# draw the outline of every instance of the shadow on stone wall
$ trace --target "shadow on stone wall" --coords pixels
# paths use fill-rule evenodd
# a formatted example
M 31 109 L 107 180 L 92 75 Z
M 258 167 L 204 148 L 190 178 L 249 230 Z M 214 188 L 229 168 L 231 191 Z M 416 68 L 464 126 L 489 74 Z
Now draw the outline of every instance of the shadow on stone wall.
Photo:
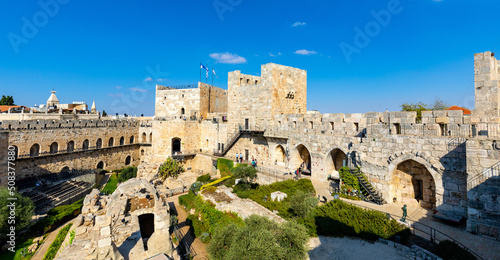
M 468 211 L 467 230 L 473 233 L 485 235 L 492 237 L 498 240 L 500 239 L 499 230 L 500 232 L 500 176 L 495 176 L 490 178 L 468 191 L 467 198 L 468 196 Z

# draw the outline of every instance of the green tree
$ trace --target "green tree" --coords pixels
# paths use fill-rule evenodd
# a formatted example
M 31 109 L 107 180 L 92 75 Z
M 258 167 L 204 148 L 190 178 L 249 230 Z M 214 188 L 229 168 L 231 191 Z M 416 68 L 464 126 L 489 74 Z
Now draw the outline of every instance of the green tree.
M 21 194 L 17 193 L 17 191 L 12 194 L 5 187 L 0 190 L 0 231 L 4 234 L 9 232 L 5 232 L 10 228 L 9 217 L 11 212 L 11 208 L 7 207 L 13 202 L 15 203 L 15 216 L 14 220 L 15 220 L 16 233 L 28 226 L 31 220 L 35 207 L 33 203 L 30 198 L 22 196 Z M 14 200 L 8 200 L 8 198 L 17 198 Z
M 239 164 L 234 168 L 232 170 L 233 175 L 235 178 L 239 178 L 246 184 L 251 184 L 256 179 L 257 175 L 257 169 L 251 166 L 249 166 L 245 164 Z
M 245 259 L 249 260 L 258 259 L 305 259 L 307 250 L 305 245 L 309 237 L 305 227 L 299 224 L 294 221 L 290 221 L 280 224 L 261 216 L 253 215 L 245 220 L 245 225 L 241 226 L 230 224 L 217 229 L 207 249 L 210 255 L 214 259 Z
M 185 171 L 182 165 L 182 164 L 177 161 L 172 159 L 173 158 L 169 158 L 160 166 L 159 171 L 159 175 L 164 179 L 169 178 L 167 177 L 172 177 L 176 178 L 179 174 Z
M 305 192 L 301 190 L 297 190 L 297 191 L 290 199 L 290 212 L 295 216 L 300 218 L 304 218 L 318 206 L 318 198 L 316 198 L 313 194 Z
M 428 105 L 422 102 L 417 102 L 419 103 L 405 103 L 401 105 L 401 111 L 416 111 L 417 113 L 417 122 L 420 122 L 422 117 L 422 113 L 420 112 L 428 110 Z
M 13 96 L 8 96 L 2 95 L 2 98 L 0 100 L 0 105 L 2 105 L 15 106 L 15 105 L 14 101 Z
M 118 176 L 118 182 L 124 182 L 132 178 L 138 177 L 137 176 L 137 167 L 131 166 L 130 166 L 121 170 L 120 174 Z
M 106 111 L 104 110 L 103 109 L 102 116 L 104 117 L 108 116 L 107 115 Z

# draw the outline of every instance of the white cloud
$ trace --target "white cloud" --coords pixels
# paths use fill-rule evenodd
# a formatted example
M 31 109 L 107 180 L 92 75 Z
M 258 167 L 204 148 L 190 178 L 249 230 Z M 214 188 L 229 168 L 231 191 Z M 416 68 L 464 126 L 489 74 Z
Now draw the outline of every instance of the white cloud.
M 148 92 L 148 90 L 140 88 L 134 87 L 133 88 L 129 88 L 130 91 L 137 92 Z
M 277 55 L 276 53 L 276 55 L 271 52 L 270 51 L 269 56 L 274 57 L 282 55 L 281 51 L 280 53 L 279 51 Z
M 152 77 L 148 77 L 144 80 L 147 81 L 153 81 Z
M 302 50 L 298 50 L 294 52 L 295 54 L 304 55 L 310 55 L 317 54 L 317 52 L 315 51 L 311 51 L 304 49 Z
M 296 23 L 292 24 L 292 28 L 293 27 L 305 26 L 307 24 L 304 22 L 294 22 Z
M 213 53 L 209 55 L 211 58 L 215 59 L 218 63 L 233 64 L 238 64 L 245 63 L 247 62 L 245 58 L 240 56 L 236 54 L 232 54 L 228 52 L 224 52 L 226 53 Z
M 119 86 L 116 86 L 117 89 L 121 89 L 123 87 Z
M 123 97 L 123 94 L 119 93 L 115 94 L 110 93 L 110 94 L 107 95 L 114 98 L 116 98 Z

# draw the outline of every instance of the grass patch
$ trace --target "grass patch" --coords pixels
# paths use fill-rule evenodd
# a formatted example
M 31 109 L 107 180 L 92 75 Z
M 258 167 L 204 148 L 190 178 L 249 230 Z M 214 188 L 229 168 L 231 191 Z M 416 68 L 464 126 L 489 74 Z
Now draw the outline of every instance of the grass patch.
M 218 158 L 217 161 L 217 170 L 218 168 L 222 177 L 223 177 L 231 175 L 231 169 L 233 168 L 234 164 L 235 163 L 231 160 L 223 158 Z
M 101 192 L 105 194 L 111 194 L 116 190 L 118 183 L 118 178 L 116 175 L 118 174 L 111 174 L 109 179 L 105 186 Z
M 44 257 L 43 260 L 50 260 L 54 259 L 66 236 L 68 232 L 72 225 L 71 223 L 61 229 L 52 244 L 51 244 Z

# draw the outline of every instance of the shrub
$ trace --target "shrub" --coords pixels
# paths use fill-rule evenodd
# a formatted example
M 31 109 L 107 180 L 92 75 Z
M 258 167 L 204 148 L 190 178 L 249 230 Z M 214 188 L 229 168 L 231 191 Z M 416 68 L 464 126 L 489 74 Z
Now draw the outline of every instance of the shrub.
M 436 254 L 445 260 L 474 260 L 477 258 L 476 257 L 466 250 L 454 242 L 447 240 L 445 240 L 440 242 L 436 248 Z
M 171 177 L 177 178 L 177 176 L 181 173 L 185 171 L 181 163 L 171 158 L 167 158 L 167 160 L 160 166 L 159 171 L 159 175 L 164 179 Z
M 28 226 L 31 220 L 35 207 L 33 203 L 30 198 L 23 196 L 16 191 L 10 191 L 6 188 L 2 188 L 0 191 L 0 231 L 4 234 L 8 234 L 7 230 L 10 226 L 8 219 L 10 214 L 10 210 L 8 206 L 12 201 L 7 200 L 12 197 L 16 198 L 15 203 L 15 228 L 20 231 Z
M 46 253 L 43 259 L 44 260 L 50 260 L 54 259 L 66 236 L 68 232 L 72 225 L 71 223 L 70 223 L 60 230 L 54 241 L 52 243 Z
M 346 236 L 358 237 L 369 240 L 374 241 L 380 238 L 394 240 L 396 236 L 400 236 L 403 244 L 405 244 L 411 234 L 408 228 L 400 224 L 395 219 L 388 219 L 385 214 L 377 211 L 363 209 L 338 200 L 335 200 L 314 209 L 314 217 L 318 235 L 335 236 L 341 237 Z
M 210 181 L 211 179 L 211 178 L 210 174 L 205 174 L 207 175 L 202 175 L 198 177 L 196 181 L 199 182 L 206 183 Z
M 293 221 L 286 222 L 281 224 L 272 221 L 265 217 L 253 215 L 246 219 L 244 227 L 231 224 L 216 231 L 211 242 L 207 249 L 210 255 L 214 259 L 296 259 L 305 259 L 307 250 L 305 245 L 308 238 L 305 228 Z
M 118 176 L 118 182 L 124 182 L 132 178 L 138 177 L 137 176 L 137 167 L 131 166 L 130 166 L 121 170 L 119 175 Z
M 231 169 L 232 169 L 234 165 L 233 161 L 228 159 L 222 158 L 218 158 L 217 163 L 217 170 L 218 168 L 220 172 L 222 177 L 227 176 L 231 174 Z
M 196 196 L 193 192 L 189 192 L 189 193 L 185 195 L 179 196 L 179 204 L 183 205 L 188 209 L 196 208 L 196 214 L 188 216 L 189 222 L 188 224 L 194 229 L 194 233 L 196 237 L 201 237 L 203 233 L 207 233 L 211 236 L 203 236 L 205 237 L 203 242 L 205 243 L 209 242 L 213 234 L 217 229 L 230 223 L 234 223 L 238 225 L 242 225 L 243 221 L 236 215 L 232 213 L 227 213 L 219 211 L 210 203 L 203 200 L 200 196 Z M 201 221 L 197 219 L 199 214 L 201 217 Z
M 241 180 L 249 189 L 249 184 L 253 182 L 256 179 L 257 175 L 257 169 L 254 167 L 243 164 L 238 164 L 237 167 L 233 168 L 232 171 L 234 177 L 237 178 L 241 179 Z
M 354 190 L 360 191 L 360 187 L 359 182 L 356 176 L 350 173 L 349 168 L 345 167 L 342 167 L 339 171 L 340 177 L 342 181 L 344 184 L 345 188 L 349 189 Z
M 295 216 L 301 218 L 305 218 L 313 209 L 317 207 L 319 202 L 318 198 L 314 197 L 314 194 L 303 192 L 305 191 L 298 190 L 295 194 L 291 196 L 290 201 L 290 213 L 291 213 Z

